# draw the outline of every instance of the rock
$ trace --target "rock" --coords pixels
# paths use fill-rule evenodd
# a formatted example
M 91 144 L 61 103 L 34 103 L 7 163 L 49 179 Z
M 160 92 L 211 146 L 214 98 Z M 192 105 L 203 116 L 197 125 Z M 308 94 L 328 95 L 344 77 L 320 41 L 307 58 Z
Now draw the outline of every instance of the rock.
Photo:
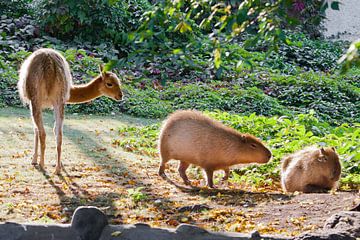
M 196 205 L 186 206 L 185 206 L 178 208 L 178 212 L 183 212 L 187 211 L 194 212 L 200 212 L 204 210 L 208 210 L 211 209 L 208 205 L 202 204 L 194 204 Z
M 355 211 L 360 212 L 360 203 L 355 207 L 350 210 L 351 211 Z
M 82 240 L 98 240 L 100 237 L 105 226 L 108 225 L 108 221 L 106 215 L 96 207 L 78 207 L 75 211 L 72 220 L 71 224 L 71 228 L 76 231 Z
M 254 231 L 250 233 L 250 237 L 252 240 L 256 240 L 259 239 L 260 240 L 261 238 L 261 236 L 259 232 L 255 230 L 256 231 Z
M 330 231 L 328 230 L 344 233 L 348 233 L 351 237 L 358 238 L 360 237 L 360 212 L 352 211 L 343 211 L 338 213 L 337 213 L 329 218 L 325 223 L 324 227 L 324 231 Z
M 354 238 L 344 233 L 307 233 L 294 238 L 294 240 L 356 240 L 356 238 Z
M 208 231 L 199 227 L 193 225 L 187 224 L 181 224 L 176 228 L 176 232 L 183 233 L 185 233 L 189 235 L 189 236 L 193 235 L 202 234 L 208 233 Z

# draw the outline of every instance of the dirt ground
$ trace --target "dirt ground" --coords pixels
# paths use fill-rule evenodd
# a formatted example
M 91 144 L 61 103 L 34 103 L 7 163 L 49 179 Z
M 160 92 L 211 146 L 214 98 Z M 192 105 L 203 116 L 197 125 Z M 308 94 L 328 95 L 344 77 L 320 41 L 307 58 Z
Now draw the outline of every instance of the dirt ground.
M 53 174 L 55 167 L 55 140 L 52 133 L 53 119 L 52 113 L 45 113 L 47 137 L 46 166 L 45 172 L 30 164 L 33 140 L 32 123 L 27 109 L 4 108 L 0 110 L 0 221 L 51 223 L 69 223 L 73 212 L 78 206 L 87 205 L 97 206 L 107 214 L 112 224 L 144 222 L 157 227 L 174 227 L 181 223 L 191 223 L 215 231 L 235 231 L 248 232 L 256 229 L 264 233 L 272 233 L 288 235 L 295 235 L 305 231 L 313 231 L 322 227 L 325 220 L 336 212 L 349 209 L 360 202 L 360 195 L 358 191 L 340 192 L 329 194 L 301 194 L 291 195 L 283 194 L 276 185 L 273 189 L 253 189 L 228 182 L 217 182 L 218 189 L 197 188 L 193 189 L 183 186 L 176 171 L 176 163 L 172 163 L 167 172 L 168 177 L 179 187 L 157 176 L 158 159 L 138 155 L 126 152 L 112 144 L 112 139 L 118 138 L 117 130 L 120 126 L 145 124 L 152 121 L 121 115 L 115 115 L 106 117 L 67 115 L 64 128 L 63 157 L 64 172 L 59 176 Z M 205 182 L 198 176 L 193 182 L 200 186 Z M 197 170 L 191 169 L 190 178 L 194 179 L 193 173 Z

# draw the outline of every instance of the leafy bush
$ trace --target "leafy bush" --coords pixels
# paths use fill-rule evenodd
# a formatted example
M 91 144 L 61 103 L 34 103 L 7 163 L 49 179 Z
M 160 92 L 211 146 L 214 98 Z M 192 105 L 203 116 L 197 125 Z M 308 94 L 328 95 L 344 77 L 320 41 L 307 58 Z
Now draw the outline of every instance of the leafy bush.
M 149 7 L 149 3 L 145 0 L 127 1 L 111 0 L 113 1 L 93 0 L 56 0 L 52 1 L 40 0 L 34 0 L 34 7 L 36 16 L 44 30 L 52 35 L 60 38 L 73 39 L 77 36 L 85 39 L 100 40 L 105 37 L 114 37 L 120 32 L 127 32 L 137 27 L 139 18 L 143 11 Z
M 290 113 L 283 106 L 279 105 L 275 99 L 264 94 L 261 90 L 254 88 L 242 89 L 236 86 L 220 88 L 214 84 L 190 84 L 186 85 L 168 84 L 164 90 L 159 91 L 149 87 L 143 89 L 139 89 L 127 86 L 123 86 L 127 95 L 122 106 L 123 110 L 133 115 L 142 117 L 153 118 L 161 118 L 178 109 L 217 110 L 215 109 L 245 114 L 250 114 L 254 112 L 264 115 L 281 115 Z
M 21 106 L 21 103 L 17 93 L 17 82 L 18 74 L 15 68 L 10 65 L 8 61 L 6 61 L 0 54 L 0 107 L 7 105 L 14 106 Z
M 244 167 L 236 172 L 244 176 L 239 180 L 244 180 L 250 183 L 265 184 L 269 184 L 273 178 L 279 182 L 280 160 L 284 155 L 292 153 L 309 145 L 328 146 L 334 146 L 339 154 L 342 164 L 343 171 L 342 176 L 343 187 L 355 187 L 360 185 L 360 168 L 359 164 L 360 160 L 360 147 L 358 143 L 360 140 L 360 124 L 355 122 L 353 126 L 346 124 L 336 127 L 332 127 L 327 124 L 322 122 L 311 114 L 305 115 L 304 114 L 296 115 L 292 118 L 280 117 L 273 117 L 257 116 L 253 114 L 249 116 L 242 116 L 219 111 L 215 112 L 207 112 L 206 114 L 239 131 L 239 132 L 252 134 L 264 140 L 265 144 L 271 148 L 274 158 L 270 163 L 264 165 Z M 157 148 L 157 139 L 160 127 L 160 124 L 154 124 L 144 127 L 128 127 L 119 129 L 119 137 L 113 141 L 126 150 L 152 156 L 156 156 Z
M 30 6 L 30 2 L 31 4 L 32 0 L 7 0 L 3 1 L 0 1 L 0 16 L 7 15 L 7 16 L 18 17 L 22 16 L 25 14 L 26 14 L 30 13 L 29 9 L 31 9 Z
M 285 72 L 292 72 L 287 69 L 286 65 L 295 65 L 300 67 L 305 70 L 322 71 L 328 72 L 338 68 L 337 60 L 339 59 L 344 51 L 344 45 L 340 42 L 335 42 L 324 40 L 312 40 L 307 36 L 300 33 L 289 35 L 289 39 L 293 42 L 289 45 L 281 44 L 277 53 L 272 53 L 269 60 L 265 63 L 269 66 L 275 66 L 279 69 Z M 282 67 L 281 64 L 285 64 Z

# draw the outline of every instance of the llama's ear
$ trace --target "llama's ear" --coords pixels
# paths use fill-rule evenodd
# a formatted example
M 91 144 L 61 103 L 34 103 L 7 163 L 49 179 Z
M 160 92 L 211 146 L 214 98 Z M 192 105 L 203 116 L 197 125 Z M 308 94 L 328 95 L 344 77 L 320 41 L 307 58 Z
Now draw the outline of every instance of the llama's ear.
M 103 64 L 100 64 L 99 66 L 99 70 L 102 77 L 105 77 L 105 73 Z

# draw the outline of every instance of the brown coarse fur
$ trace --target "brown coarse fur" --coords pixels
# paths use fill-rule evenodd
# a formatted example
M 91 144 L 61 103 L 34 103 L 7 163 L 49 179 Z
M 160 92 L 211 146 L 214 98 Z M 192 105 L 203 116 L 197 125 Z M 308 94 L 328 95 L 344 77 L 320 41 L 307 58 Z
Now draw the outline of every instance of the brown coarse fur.
M 207 177 L 207 185 L 213 188 L 213 172 L 222 168 L 225 172 L 225 179 L 229 174 L 229 167 L 241 163 L 267 163 L 271 157 L 271 152 L 258 139 L 251 135 L 247 134 L 242 134 L 204 115 L 197 111 L 189 110 L 183 110 L 172 113 L 164 123 L 160 134 L 159 143 L 159 148 L 161 159 L 161 163 L 159 169 L 159 175 L 165 177 L 165 164 L 172 159 L 179 160 L 180 162 L 178 170 L 182 178 L 186 184 L 190 184 L 185 172 L 191 163 L 192 164 L 199 166 L 205 170 Z
M 282 165 L 282 186 L 284 191 L 291 192 L 297 191 L 302 192 L 322 192 L 327 191 L 336 187 L 336 184 L 340 177 L 341 171 L 341 167 L 338 155 L 333 148 L 324 148 L 308 147 L 284 158 Z
M 55 121 L 54 132 L 56 136 L 57 146 L 57 161 L 55 173 L 60 173 L 61 168 L 61 164 L 60 160 L 61 156 L 62 133 L 64 114 L 64 107 L 66 103 L 79 103 L 86 102 L 103 95 L 110 97 L 116 100 L 122 100 L 122 95 L 120 81 L 114 73 L 102 71 L 102 66 L 100 70 L 102 72 L 88 84 L 73 86 L 71 74 L 69 66 L 64 57 L 58 52 L 52 49 L 39 49 L 33 53 L 25 60 L 20 69 L 18 86 L 20 97 L 24 103 L 29 104 L 34 125 L 34 131 L 35 135 L 34 142 L 34 151 L 32 164 L 37 164 L 38 150 L 38 143 L 40 139 L 40 167 L 44 167 L 45 140 L 46 136 L 43 124 L 42 113 L 43 108 L 51 107 L 54 109 Z

